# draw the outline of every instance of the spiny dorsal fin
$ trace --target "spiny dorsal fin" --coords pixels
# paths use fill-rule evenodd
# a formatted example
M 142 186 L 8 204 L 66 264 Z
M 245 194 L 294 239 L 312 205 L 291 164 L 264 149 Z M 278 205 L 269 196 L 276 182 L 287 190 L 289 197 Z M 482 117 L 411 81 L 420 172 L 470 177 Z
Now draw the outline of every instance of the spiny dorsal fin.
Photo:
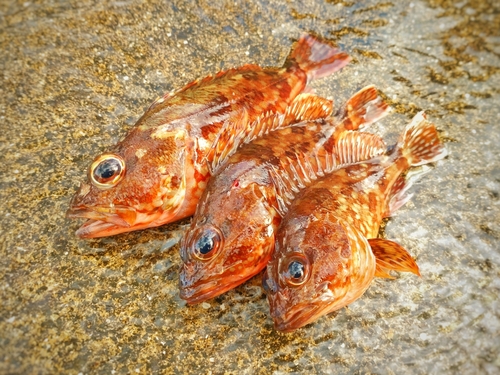
M 276 187 L 278 207 L 275 207 L 279 214 L 283 216 L 297 193 L 311 184 L 311 182 L 323 176 L 348 165 L 373 158 L 386 152 L 386 148 L 385 144 L 381 138 L 373 134 L 360 132 L 345 131 L 338 136 L 331 151 L 327 151 L 325 148 L 321 147 L 316 148 L 307 153 L 295 153 L 294 157 L 289 156 L 281 159 L 278 167 L 273 166 L 270 171 L 270 175 Z
M 274 112 L 267 112 L 261 115 L 249 125 L 246 121 L 248 120 L 248 113 L 245 109 L 241 120 L 237 122 L 227 122 L 219 132 L 217 137 L 207 155 L 208 166 L 211 174 L 229 157 L 235 152 L 241 144 L 250 142 L 258 137 L 262 137 L 272 131 L 297 124 L 304 121 L 312 121 L 326 119 L 333 114 L 333 101 L 308 93 L 302 93 L 295 98 L 286 109 L 284 113 Z M 391 111 L 387 103 L 379 96 L 376 88 L 372 85 L 365 87 L 353 95 L 336 115 L 337 121 L 329 122 L 338 128 L 339 132 L 345 130 L 355 130 L 362 126 L 366 126 L 387 115 Z
M 301 153 L 297 153 L 293 157 L 286 157 L 280 160 L 280 166 L 271 166 L 270 176 L 275 186 L 278 206 L 274 207 L 281 216 L 285 215 L 291 202 L 300 191 L 308 186 L 317 179 L 325 175 L 325 170 L 334 170 L 339 166 L 334 152 L 327 152 L 322 148 L 307 154 Z
M 378 277 L 393 279 L 394 277 L 388 273 L 392 270 L 402 272 L 410 272 L 420 276 L 419 268 L 412 256 L 400 245 L 396 242 L 385 239 L 377 238 L 368 240 L 376 260 L 376 271 L 375 276 Z
M 226 122 L 220 131 L 207 154 L 208 166 L 211 174 L 215 173 L 219 166 L 223 164 L 230 156 L 234 154 L 240 145 L 250 142 L 255 139 L 278 129 L 287 127 L 305 121 L 312 121 L 324 119 L 331 116 L 333 111 L 333 103 L 329 100 L 312 94 L 304 93 L 298 95 L 286 109 L 284 113 L 276 112 L 266 112 L 257 117 L 252 123 L 248 124 L 248 111 L 243 107 L 243 113 L 239 121 L 235 122 Z

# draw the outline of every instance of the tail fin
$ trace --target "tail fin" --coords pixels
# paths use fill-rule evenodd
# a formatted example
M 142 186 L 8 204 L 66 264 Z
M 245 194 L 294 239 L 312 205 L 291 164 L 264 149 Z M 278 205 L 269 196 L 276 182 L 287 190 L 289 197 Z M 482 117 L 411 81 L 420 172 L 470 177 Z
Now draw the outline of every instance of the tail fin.
M 420 112 L 415 116 L 410 124 L 406 128 L 399 145 L 402 150 L 403 157 L 406 157 L 411 166 L 417 166 L 437 161 L 443 158 L 447 155 L 447 151 L 443 144 L 439 140 L 437 131 L 434 125 L 426 120 L 425 112 Z
M 340 110 L 336 116 L 343 125 L 345 130 L 357 130 L 362 126 L 367 126 L 384 117 L 390 112 L 390 107 L 378 94 L 377 89 L 372 84 L 363 88 L 351 97 Z
M 397 146 L 397 148 L 407 160 L 411 167 L 420 166 L 424 166 L 425 164 L 437 161 L 443 158 L 447 155 L 447 151 L 443 144 L 439 140 L 436 128 L 433 124 L 427 121 L 424 112 L 420 112 L 414 117 L 412 121 L 406 128 Z M 404 176 L 400 176 L 395 182 L 391 189 L 390 196 L 385 217 L 391 216 L 411 198 L 412 194 L 407 194 L 408 190 L 417 179 L 429 170 L 424 167 L 420 167 L 420 170 L 414 172 L 410 171 Z
M 324 77 L 337 71 L 349 63 L 351 58 L 347 53 L 343 52 L 335 46 L 329 42 L 311 35 L 303 35 L 292 47 L 292 49 L 286 61 L 285 66 L 297 66 L 307 74 L 309 81 L 313 79 Z

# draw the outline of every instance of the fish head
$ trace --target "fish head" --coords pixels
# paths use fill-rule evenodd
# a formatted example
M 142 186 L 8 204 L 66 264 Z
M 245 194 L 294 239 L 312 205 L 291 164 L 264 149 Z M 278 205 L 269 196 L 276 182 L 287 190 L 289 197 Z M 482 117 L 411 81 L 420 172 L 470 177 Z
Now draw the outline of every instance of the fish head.
M 187 166 L 188 154 L 192 148 L 185 130 L 174 130 L 160 133 L 136 128 L 111 151 L 98 156 L 89 167 L 86 181 L 81 183 L 80 187 L 72 199 L 67 214 L 68 218 L 84 218 L 88 220 L 75 232 L 79 237 L 88 238 L 107 236 L 158 225 L 176 220 L 177 212 L 184 202 L 186 191 Z
M 258 273 L 265 267 L 274 246 L 274 233 L 277 226 L 276 211 L 269 205 L 266 186 L 257 175 L 260 171 L 248 171 L 243 165 L 233 165 L 216 175 L 212 176 L 200 200 L 190 227 L 181 242 L 181 257 L 183 262 L 180 272 L 180 296 L 191 304 L 198 303 L 221 294 L 237 286 Z
M 344 222 L 331 217 L 325 212 L 320 220 L 316 215 L 289 220 L 286 216 L 277 234 L 275 251 L 263 276 L 263 286 L 266 291 L 275 328 L 282 331 L 292 331 L 350 303 L 364 292 L 373 278 L 375 270 L 375 260 L 367 240 L 355 229 Z

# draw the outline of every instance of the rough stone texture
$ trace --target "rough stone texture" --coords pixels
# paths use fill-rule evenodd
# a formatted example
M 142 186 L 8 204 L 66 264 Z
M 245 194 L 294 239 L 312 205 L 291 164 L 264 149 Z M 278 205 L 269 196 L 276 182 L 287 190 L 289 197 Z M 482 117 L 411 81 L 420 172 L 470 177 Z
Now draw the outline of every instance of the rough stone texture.
M 500 6 L 495 1 L 335 1 L 157 1 L 82 1 L 1 1 L 0 6 L 0 188 L 0 373 L 80 374 L 171 373 L 232 373 L 255 374 L 311 373 L 500 374 L 500 159 L 499 155 L 500 51 Z M 395 280 L 376 280 L 364 296 L 352 305 L 291 334 L 275 333 L 258 278 L 210 302 L 189 308 L 178 296 L 177 271 L 180 261 L 176 247 L 167 248 L 183 231 L 179 224 L 99 240 L 83 241 L 73 236 L 78 224 L 64 218 L 69 201 L 92 159 L 123 136 L 154 98 L 195 78 L 249 62 L 267 65 L 281 65 L 292 41 L 303 30 L 334 39 L 356 59 L 339 74 L 313 83 L 318 94 L 335 98 L 339 104 L 365 84 L 375 84 L 390 100 L 396 111 L 373 129 L 392 141 L 415 112 L 425 108 L 446 141 L 451 155 L 412 189 L 417 195 L 385 226 L 386 237 L 399 241 L 417 257 L 423 278 L 405 274 Z

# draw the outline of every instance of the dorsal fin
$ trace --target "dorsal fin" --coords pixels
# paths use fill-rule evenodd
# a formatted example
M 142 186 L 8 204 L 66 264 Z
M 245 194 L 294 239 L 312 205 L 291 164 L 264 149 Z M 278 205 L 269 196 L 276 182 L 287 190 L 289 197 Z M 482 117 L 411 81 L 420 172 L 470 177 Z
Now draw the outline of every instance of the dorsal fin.
M 237 122 L 226 122 L 218 134 L 207 154 L 207 160 L 210 173 L 214 174 L 218 167 L 224 163 L 237 150 L 239 146 L 278 129 L 294 125 L 303 121 L 312 121 L 324 119 L 331 116 L 333 111 L 333 104 L 330 100 L 307 93 L 302 93 L 295 98 L 290 105 L 286 107 L 284 113 L 276 112 L 266 112 L 257 117 L 252 123 L 248 124 L 248 110 L 243 108 L 242 114 Z
M 236 122 L 227 122 L 219 132 L 206 157 L 211 174 L 215 173 L 216 169 L 226 161 L 238 148 L 241 144 L 250 142 L 258 137 L 264 136 L 272 131 L 294 125 L 304 121 L 312 121 L 325 119 L 331 116 L 333 111 L 333 101 L 309 93 L 300 93 L 287 107 L 284 113 L 274 112 L 267 112 L 262 114 L 249 125 L 248 120 L 248 110 L 244 109 L 240 120 Z M 387 103 L 378 95 L 378 91 L 372 84 L 363 88 L 352 96 L 339 111 L 336 116 L 337 120 L 329 123 L 338 128 L 339 132 L 346 130 L 356 130 L 361 126 L 366 126 L 387 115 L 390 110 Z
M 308 93 L 302 93 L 297 96 L 289 106 L 285 109 L 285 118 L 284 122 L 285 126 L 298 123 L 304 121 L 310 121 L 324 119 L 331 116 L 333 112 L 333 101 Z
M 369 159 L 382 154 L 387 150 L 387 147 L 382 139 L 377 135 L 369 133 L 345 131 L 338 136 L 335 147 L 337 155 L 338 164 L 343 166 Z M 327 170 L 326 173 L 331 172 Z
M 323 176 L 348 165 L 367 160 L 385 153 L 387 149 L 382 139 L 374 134 L 358 132 L 345 131 L 339 135 L 331 151 L 327 151 L 322 147 L 312 150 L 307 153 L 297 153 L 292 157 L 282 158 L 278 167 L 274 166 L 271 168 L 270 175 L 276 187 L 278 207 L 275 207 L 279 214 L 283 216 L 297 193 L 311 184 L 311 182 Z

